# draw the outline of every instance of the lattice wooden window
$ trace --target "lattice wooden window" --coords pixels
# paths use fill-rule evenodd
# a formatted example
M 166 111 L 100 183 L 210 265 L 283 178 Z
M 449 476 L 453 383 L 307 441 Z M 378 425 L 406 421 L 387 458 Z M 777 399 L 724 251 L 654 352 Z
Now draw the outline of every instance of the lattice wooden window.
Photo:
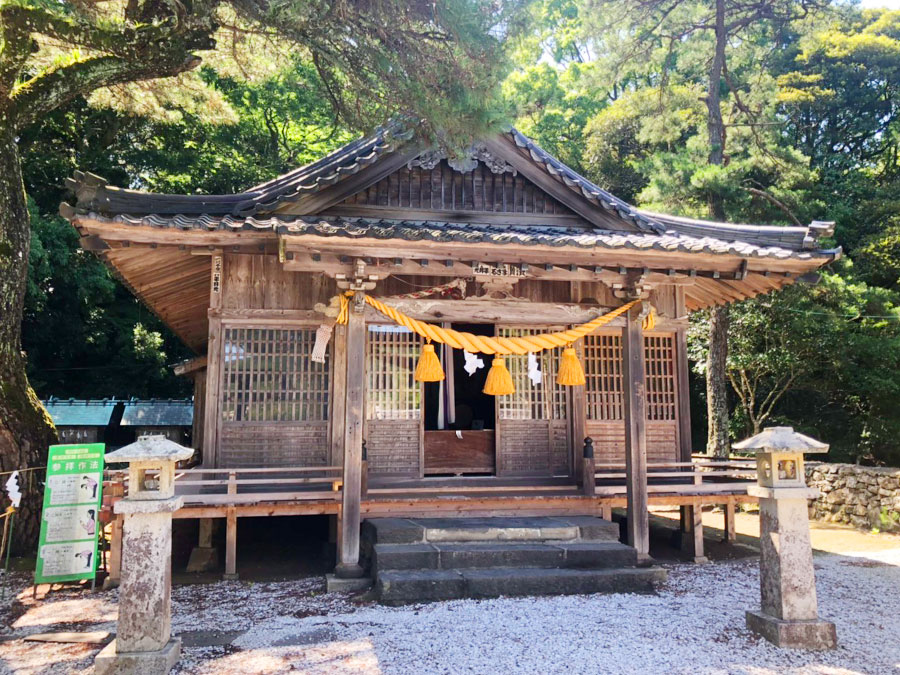
M 644 339 L 645 351 L 645 376 L 647 395 L 647 419 L 657 421 L 672 421 L 676 420 L 675 363 L 675 341 L 673 335 L 646 335 Z
M 414 373 L 420 350 L 420 339 L 407 328 L 394 325 L 369 325 L 368 332 L 366 409 L 368 419 L 419 419 L 421 414 L 420 395 L 420 384 L 414 380 Z
M 326 362 L 322 364 L 313 362 L 310 357 L 315 339 L 315 328 L 277 329 L 273 328 L 225 327 L 224 332 L 224 351 L 222 393 L 222 416 L 224 422 L 256 422 L 321 421 L 329 419 L 329 396 L 330 356 L 326 354 Z
M 584 362 L 586 381 L 587 420 L 613 421 L 624 419 L 624 395 L 622 381 L 622 351 L 621 334 L 594 334 L 584 338 Z M 647 419 L 655 421 L 674 421 L 676 417 L 675 364 L 675 341 L 673 335 L 645 335 L 644 339 L 645 355 L 645 377 L 647 396 Z
M 528 355 L 510 355 L 505 357 L 506 364 L 511 374 L 515 388 L 515 394 L 497 397 L 500 419 L 538 420 L 567 419 L 567 394 L 564 387 L 556 383 L 558 360 L 561 350 L 547 350 L 535 354 L 543 374 L 541 384 L 535 385 L 528 376 Z M 497 335 L 503 337 L 529 335 L 564 329 L 560 327 L 515 328 L 498 327 Z M 485 356 L 486 367 L 493 357 Z
M 583 361 L 586 379 L 586 393 L 587 419 L 612 421 L 623 419 L 622 361 L 621 336 L 609 334 L 594 334 L 584 338 L 583 347 L 584 356 Z

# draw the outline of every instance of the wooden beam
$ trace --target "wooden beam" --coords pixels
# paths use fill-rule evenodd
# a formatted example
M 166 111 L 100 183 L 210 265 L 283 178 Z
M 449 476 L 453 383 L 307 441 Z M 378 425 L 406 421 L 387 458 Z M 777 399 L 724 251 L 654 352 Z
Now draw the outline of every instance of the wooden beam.
M 649 524 L 647 474 L 646 400 L 644 349 L 641 315 L 641 305 L 637 304 L 626 313 L 626 325 L 623 336 L 623 367 L 625 442 L 627 506 L 627 543 L 636 549 L 640 560 L 649 560 Z
M 172 367 L 174 374 L 178 376 L 184 376 L 195 372 L 202 369 L 206 368 L 207 364 L 207 355 L 196 357 L 177 364 Z
M 577 324 L 586 322 L 606 313 L 614 308 L 570 303 L 552 303 L 526 302 L 519 300 L 494 300 L 398 299 L 384 298 L 385 302 L 395 309 L 416 319 L 431 322 L 458 322 L 524 324 Z M 678 320 L 659 317 L 657 329 L 661 331 L 669 331 L 687 327 L 687 319 Z M 366 310 L 366 319 L 370 322 L 384 322 L 384 316 L 372 307 Z M 624 327 L 624 319 L 618 318 L 608 323 L 610 327 Z
M 363 406 L 365 370 L 366 327 L 363 311 L 363 293 L 359 290 L 351 301 L 346 342 L 346 400 L 345 404 L 343 482 L 341 520 L 341 540 L 339 561 L 335 573 L 340 577 L 353 578 L 362 576 L 363 570 L 359 563 L 362 450 L 364 415 Z

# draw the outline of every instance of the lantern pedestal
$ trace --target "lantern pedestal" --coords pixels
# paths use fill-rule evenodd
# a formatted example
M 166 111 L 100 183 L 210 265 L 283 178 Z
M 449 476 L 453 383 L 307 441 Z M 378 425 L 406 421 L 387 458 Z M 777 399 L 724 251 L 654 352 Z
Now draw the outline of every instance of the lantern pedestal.
M 750 486 L 747 493 L 760 499 L 760 570 L 761 610 L 746 612 L 747 627 L 779 647 L 811 649 L 830 649 L 836 646 L 836 630 L 833 623 L 820 620 L 817 613 L 817 602 L 811 544 L 809 532 L 807 500 L 817 497 L 818 490 L 805 487 L 778 487 Z
M 114 512 L 124 515 L 123 532 L 123 555 L 119 597 L 119 612 L 116 638 L 99 653 L 95 661 L 95 671 L 98 675 L 139 673 L 143 675 L 168 673 L 179 659 L 181 644 L 180 638 L 171 638 L 171 533 L 172 513 L 182 507 L 183 499 L 172 497 L 160 500 L 121 500 L 114 505 Z
M 175 496 L 174 481 L 176 463 L 192 457 L 193 450 L 176 444 L 161 436 L 141 436 L 136 442 L 106 455 L 107 462 L 129 462 L 128 494 L 114 505 L 114 512 L 123 516 L 122 551 L 116 638 L 99 653 L 95 660 L 95 672 L 99 675 L 166 675 L 180 658 L 181 639 L 171 637 L 171 575 L 172 515 L 183 506 L 183 498 Z

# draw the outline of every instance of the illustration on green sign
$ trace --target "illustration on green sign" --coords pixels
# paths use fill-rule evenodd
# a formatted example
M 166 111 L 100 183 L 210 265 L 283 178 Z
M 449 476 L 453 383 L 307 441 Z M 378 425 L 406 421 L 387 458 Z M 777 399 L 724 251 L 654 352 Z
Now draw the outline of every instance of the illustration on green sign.
M 102 484 L 105 444 L 55 445 L 49 448 L 47 471 L 35 580 L 35 584 L 92 579 L 97 567 L 99 518 L 102 496 Z

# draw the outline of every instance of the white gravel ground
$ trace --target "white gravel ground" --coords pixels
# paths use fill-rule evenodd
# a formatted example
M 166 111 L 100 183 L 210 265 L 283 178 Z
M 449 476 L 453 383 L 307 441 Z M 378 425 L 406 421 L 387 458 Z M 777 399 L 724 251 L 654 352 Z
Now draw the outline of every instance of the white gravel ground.
M 174 631 L 245 630 L 230 646 L 186 648 L 177 672 L 184 674 L 246 674 L 283 672 L 420 674 L 441 673 L 735 673 L 753 675 L 776 673 L 836 675 L 846 673 L 900 673 L 900 548 L 876 553 L 815 556 L 821 616 L 837 623 L 839 649 L 824 653 L 779 650 L 745 630 L 743 612 L 758 605 L 757 566 L 753 559 L 702 565 L 682 564 L 670 566 L 670 580 L 653 596 L 607 595 L 452 602 L 390 609 L 356 602 L 349 597 L 321 594 L 321 580 L 255 584 L 230 582 L 174 589 Z M 114 613 L 115 594 L 62 596 L 31 608 L 12 625 L 12 632 L 0 646 L 0 671 L 22 673 L 88 673 L 94 650 L 80 646 L 32 645 L 12 638 L 43 630 L 65 630 L 76 621 L 83 631 L 109 625 Z

